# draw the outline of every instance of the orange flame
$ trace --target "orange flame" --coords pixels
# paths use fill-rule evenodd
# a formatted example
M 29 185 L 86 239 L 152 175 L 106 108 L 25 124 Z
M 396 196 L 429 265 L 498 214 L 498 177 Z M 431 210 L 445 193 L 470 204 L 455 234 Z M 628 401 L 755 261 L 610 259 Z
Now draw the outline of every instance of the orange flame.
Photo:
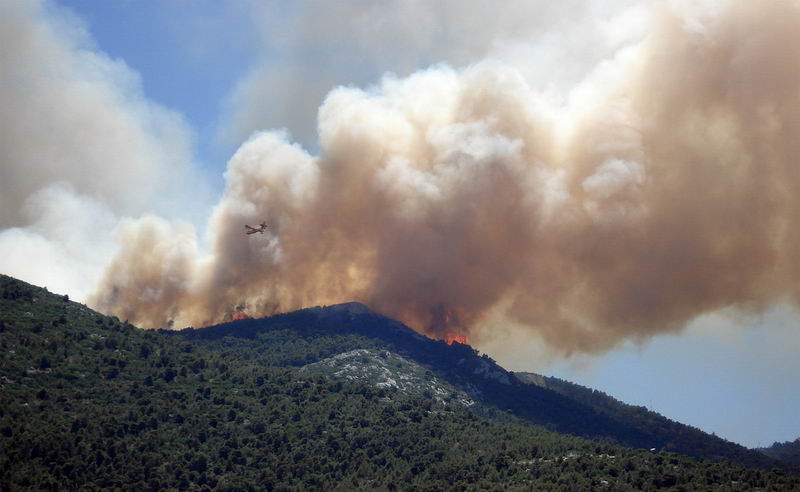
M 447 334 L 444 340 L 448 345 L 452 345 L 453 343 L 457 343 L 461 344 L 466 345 L 468 344 L 468 340 L 466 335 L 453 335 Z
M 431 320 L 428 331 L 431 335 L 438 336 L 450 346 L 455 342 L 460 344 L 467 345 L 467 337 L 462 331 L 462 326 L 457 312 L 451 307 L 443 303 L 435 306 L 431 311 Z
M 237 311 L 232 315 L 232 319 L 233 321 L 245 319 L 251 319 L 251 317 L 244 312 L 242 311 Z

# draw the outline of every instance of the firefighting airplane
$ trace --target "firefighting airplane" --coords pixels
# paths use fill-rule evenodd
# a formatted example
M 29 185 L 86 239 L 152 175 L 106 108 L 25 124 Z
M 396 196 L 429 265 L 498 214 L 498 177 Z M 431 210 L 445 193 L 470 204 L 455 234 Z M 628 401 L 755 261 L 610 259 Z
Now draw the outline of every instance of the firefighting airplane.
M 253 227 L 249 225 L 245 224 L 246 234 L 249 235 L 257 233 L 261 233 L 262 234 L 266 231 L 267 227 L 266 223 L 262 222 L 258 227 Z

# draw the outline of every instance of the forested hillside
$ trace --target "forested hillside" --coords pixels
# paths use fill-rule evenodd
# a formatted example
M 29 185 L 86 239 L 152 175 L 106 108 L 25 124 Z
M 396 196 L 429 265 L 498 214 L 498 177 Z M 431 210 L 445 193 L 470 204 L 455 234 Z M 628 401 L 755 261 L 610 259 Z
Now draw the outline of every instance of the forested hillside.
M 782 443 L 776 442 L 771 446 L 766 448 L 761 448 L 758 450 L 767 455 L 793 465 L 796 469 L 800 469 L 800 438 L 793 441 L 787 441 Z
M 549 389 L 576 401 L 580 402 L 617 421 L 625 421 L 632 427 L 653 436 L 656 441 L 662 443 L 669 449 L 694 456 L 715 457 L 728 457 L 738 461 L 758 466 L 765 466 L 754 457 L 756 451 L 750 450 L 715 436 L 710 435 L 694 427 L 677 422 L 641 406 L 628 405 L 602 392 L 553 377 L 542 376 L 537 374 L 521 372 L 516 374 L 521 380 L 540 387 Z M 779 456 L 770 455 L 775 459 Z
M 140 330 L 115 318 L 103 316 L 64 297 L 4 276 L 0 278 L 0 471 L 0 487 L 4 490 L 122 489 L 239 490 L 393 489 L 414 490 L 463 490 L 470 489 L 633 490 L 665 487 L 751 489 L 787 489 L 800 487 L 797 476 L 690 458 L 667 452 L 652 453 L 553 432 L 542 427 L 490 419 L 474 414 L 468 405 L 427 394 L 410 394 L 392 386 L 379 387 L 369 381 L 347 380 L 302 368 L 354 348 L 388 350 L 375 339 L 359 334 L 316 333 L 314 337 L 302 337 L 279 316 L 273 330 L 256 331 L 246 321 L 228 326 L 215 338 L 198 337 L 198 332 L 171 333 Z M 231 336 L 239 324 L 249 338 Z M 408 364 L 403 373 L 413 375 L 417 369 Z
M 522 373 L 518 376 L 502 368 L 486 354 L 481 355 L 470 346 L 456 343 L 452 345 L 422 336 L 398 322 L 380 315 L 357 303 L 334 306 L 311 308 L 262 319 L 249 319 L 196 330 L 185 330 L 175 335 L 231 357 L 264 360 L 276 365 L 298 367 L 335 354 L 359 348 L 378 348 L 390 350 L 430 369 L 433 375 L 466 392 L 479 404 L 475 409 L 499 419 L 508 417 L 544 426 L 554 431 L 647 449 L 655 448 L 715 460 L 727 459 L 768 470 L 780 464 L 762 454 L 643 409 L 622 404 L 610 398 L 599 398 L 590 390 L 568 383 L 534 384 Z

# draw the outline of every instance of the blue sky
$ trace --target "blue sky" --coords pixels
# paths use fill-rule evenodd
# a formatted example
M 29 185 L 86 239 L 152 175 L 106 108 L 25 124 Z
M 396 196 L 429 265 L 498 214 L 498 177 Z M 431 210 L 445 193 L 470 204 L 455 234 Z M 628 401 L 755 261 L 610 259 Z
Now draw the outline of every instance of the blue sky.
M 321 2 L 120 1 L 74 0 L 49 4 L 29 17 L 67 26 L 67 31 L 85 31 L 65 35 L 76 61 L 88 50 L 94 58 L 90 65 L 103 67 L 102 87 L 111 84 L 112 99 L 141 119 L 145 142 L 160 141 L 170 135 L 186 143 L 174 148 L 175 159 L 153 171 L 124 178 L 186 183 L 181 195 L 165 199 L 171 189 L 154 188 L 146 206 L 93 192 L 93 184 L 61 178 L 46 193 L 68 195 L 76 210 L 92 209 L 82 230 L 96 232 L 91 224 L 108 224 L 111 230 L 118 219 L 154 213 L 190 221 L 203 236 L 207 217 L 222 194 L 228 161 L 253 132 L 282 128 L 311 154 L 319 151 L 316 113 L 327 93 L 338 86 L 374 87 L 387 72 L 402 78 L 440 62 L 460 68 L 490 57 L 513 66 L 556 106 L 585 89 L 580 81 L 604 71 L 603 64 L 643 37 L 640 20 L 650 2 L 619 1 L 577 9 L 549 7 L 536 10 L 536 16 L 509 15 L 481 24 L 485 11 L 444 2 L 419 19 L 408 12 L 423 3 L 390 3 L 383 9 L 354 0 L 333 8 Z M 599 389 L 628 403 L 646 405 L 666 416 L 751 447 L 800 438 L 800 422 L 794 410 L 800 407 L 800 394 L 794 375 L 800 373 L 798 316 L 791 305 L 780 303 L 757 317 L 722 313 L 704 315 L 679 332 L 625 340 L 596 355 L 553 356 L 539 338 L 523 338 L 515 348 L 487 342 L 478 346 L 510 369 L 538 371 Z M 62 236 L 48 237 L 40 230 L 59 218 L 53 211 L 36 220 L 32 212 L 24 218 L 12 217 L 0 223 L 0 232 L 20 250 L 23 242 L 62 267 L 67 278 L 71 267 L 99 276 L 104 266 L 80 254 L 84 240 L 65 230 Z M 111 258 L 114 247 L 110 235 L 97 241 L 96 257 Z M 48 240 L 69 246 L 78 252 L 69 256 L 48 246 Z M 46 277 L 42 270 L 16 273 L 35 283 Z M 90 279 L 70 277 L 62 286 L 85 285 Z M 113 96 L 118 79 L 132 86 Z M 176 176 L 163 171 L 163 167 L 187 168 Z M 196 197 L 196 205 L 185 207 L 187 195 Z M 23 210 L 37 210 L 29 198 Z
M 236 147 L 222 143 L 217 135 L 226 109 L 227 100 L 236 84 L 253 65 L 260 50 L 255 45 L 259 42 L 256 27 L 248 16 L 248 10 L 245 3 L 204 1 L 190 2 L 162 2 L 150 0 L 141 2 L 122 1 L 118 2 L 85 1 L 63 2 L 84 21 L 99 49 L 112 58 L 120 59 L 131 68 L 140 74 L 144 93 L 150 99 L 179 112 L 189 121 L 196 136 L 197 160 L 221 177 L 225 163 Z
M 580 368 L 566 363 L 557 363 L 546 369 L 552 374 L 590 387 L 599 388 L 625 402 L 646 406 L 674 420 L 690 424 L 730 440 L 750 446 L 767 446 L 776 441 L 784 442 L 799 432 L 796 413 L 800 400 L 794 376 L 797 372 L 796 342 L 797 316 L 791 308 L 775 308 L 762 318 L 746 320 L 707 320 L 693 324 L 685 333 L 675 336 L 662 336 L 640 347 L 629 344 L 605 357 L 596 358 Z M 731 324 L 736 326 L 734 335 L 728 333 Z

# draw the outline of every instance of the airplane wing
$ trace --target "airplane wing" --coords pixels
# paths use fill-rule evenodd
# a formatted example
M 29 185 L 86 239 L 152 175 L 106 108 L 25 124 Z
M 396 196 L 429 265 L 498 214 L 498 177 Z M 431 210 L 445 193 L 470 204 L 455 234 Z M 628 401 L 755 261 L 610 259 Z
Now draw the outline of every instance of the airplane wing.
M 253 227 L 249 225 L 245 224 L 246 233 L 249 235 L 252 234 L 259 233 L 263 234 L 266 230 L 267 226 L 265 222 L 262 222 L 259 227 Z

